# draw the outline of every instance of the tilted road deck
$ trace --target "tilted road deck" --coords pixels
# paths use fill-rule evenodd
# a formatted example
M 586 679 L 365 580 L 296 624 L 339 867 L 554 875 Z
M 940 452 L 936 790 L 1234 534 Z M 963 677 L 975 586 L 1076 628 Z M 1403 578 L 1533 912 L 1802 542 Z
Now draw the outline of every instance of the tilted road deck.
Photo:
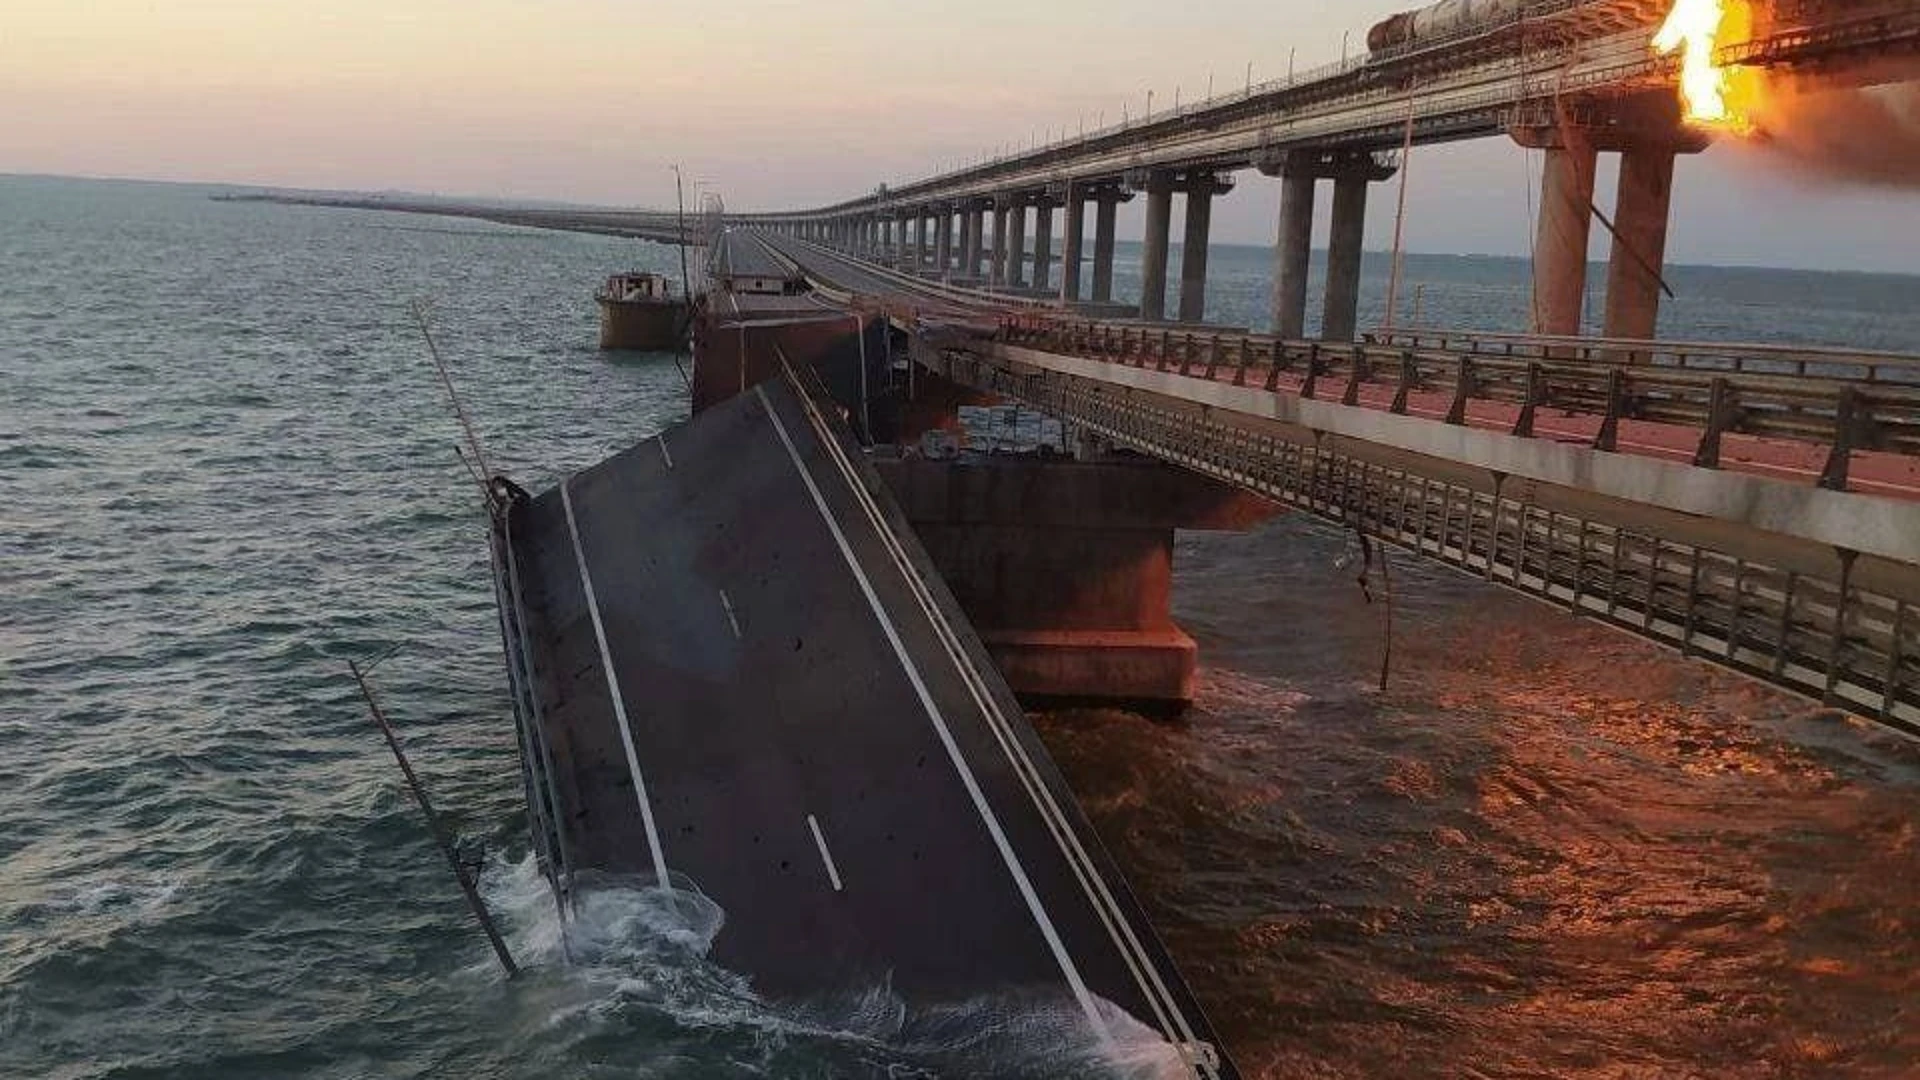
M 1235 1076 L 1230 1063 L 1213 1064 L 1213 1035 L 1021 713 L 860 453 L 805 391 L 782 377 L 532 497 L 517 497 L 495 526 L 502 599 L 537 830 L 563 892 L 575 871 L 600 870 L 654 884 L 684 875 L 727 913 L 711 957 L 772 999 L 806 999 L 889 985 L 911 1008 L 1007 996 L 1058 1001 L 1084 1014 L 1094 1038 L 1136 1051 L 1140 1029 L 1114 1014 L 1114 1005 L 1179 1049 L 1191 1076 Z

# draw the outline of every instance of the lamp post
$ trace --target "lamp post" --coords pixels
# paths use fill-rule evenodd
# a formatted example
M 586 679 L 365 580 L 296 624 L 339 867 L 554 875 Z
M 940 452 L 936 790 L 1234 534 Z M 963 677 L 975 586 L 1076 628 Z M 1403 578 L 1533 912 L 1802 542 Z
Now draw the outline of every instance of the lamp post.
M 682 276 L 683 302 L 691 304 L 690 282 L 686 250 L 687 242 L 685 215 L 684 181 L 681 166 L 677 163 L 670 166 L 676 177 L 677 221 L 677 234 Z

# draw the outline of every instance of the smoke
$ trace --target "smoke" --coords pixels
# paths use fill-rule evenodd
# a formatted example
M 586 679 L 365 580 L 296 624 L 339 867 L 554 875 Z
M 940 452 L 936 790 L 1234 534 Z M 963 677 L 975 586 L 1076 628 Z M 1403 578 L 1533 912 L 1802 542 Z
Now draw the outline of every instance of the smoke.
M 1811 181 L 1834 181 L 1868 186 L 1920 190 L 1920 81 L 1890 81 L 1889 75 L 1908 80 L 1920 78 L 1916 65 L 1908 64 L 1903 70 L 1883 72 L 1870 80 L 1887 84 L 1857 88 L 1827 89 L 1789 80 L 1774 81 L 1750 112 L 1755 125 L 1754 144 Z

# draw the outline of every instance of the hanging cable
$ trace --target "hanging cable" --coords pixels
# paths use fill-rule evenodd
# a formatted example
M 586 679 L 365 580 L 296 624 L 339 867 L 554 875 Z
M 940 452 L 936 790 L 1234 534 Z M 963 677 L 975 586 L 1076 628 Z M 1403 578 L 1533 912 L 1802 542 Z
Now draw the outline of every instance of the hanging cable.
M 1390 331 L 1395 327 L 1398 296 L 1404 261 L 1403 241 L 1407 194 L 1410 177 L 1415 115 L 1413 80 L 1409 77 L 1407 95 L 1407 113 L 1401 158 L 1398 203 L 1394 232 L 1393 253 L 1388 286 L 1385 321 L 1385 329 Z
M 449 404 L 463 430 L 473 461 L 484 475 L 492 475 L 473 425 L 454 385 L 447 367 L 434 339 L 427 318 L 426 301 L 415 298 L 410 307 L 447 395 Z

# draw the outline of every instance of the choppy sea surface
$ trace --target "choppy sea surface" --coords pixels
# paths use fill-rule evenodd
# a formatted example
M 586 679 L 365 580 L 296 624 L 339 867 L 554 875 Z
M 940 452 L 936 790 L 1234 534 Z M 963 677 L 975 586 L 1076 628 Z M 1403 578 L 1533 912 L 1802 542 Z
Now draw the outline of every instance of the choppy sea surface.
M 0 1078 L 1053 1076 L 1077 1068 L 906 1031 L 883 1000 L 811 1017 L 774 1012 L 701 956 L 702 931 L 665 918 L 645 893 L 611 887 L 594 894 L 569 966 L 529 859 L 478 501 L 408 303 L 428 300 L 432 324 L 495 465 L 535 489 L 684 417 L 685 395 L 671 357 L 597 354 L 591 288 L 615 268 L 678 269 L 666 248 L 459 221 L 213 201 L 194 187 L 0 177 Z M 1177 609 L 1204 649 L 1203 700 L 1180 725 L 1097 711 L 1041 716 L 1041 728 L 1244 1069 L 1257 1077 L 1905 1077 L 1920 1063 L 1920 754 L 1912 745 L 1459 576 L 1394 556 L 1393 679 L 1373 688 L 1388 621 L 1355 587 L 1345 536 L 1286 517 L 1245 536 L 1182 535 L 1177 556 Z M 1915 279 L 1679 268 L 1666 333 L 1920 350 Z M 348 679 L 345 662 L 387 654 L 376 681 L 437 801 L 464 838 L 485 845 L 485 888 L 530 976 L 509 985 L 498 976 Z M 1507 259 L 1410 258 L 1430 324 L 1516 327 L 1525 316 L 1525 268 Z M 1215 318 L 1260 324 L 1267 290 L 1265 252 L 1223 246 L 1213 254 Z M 1369 302 L 1379 304 L 1385 269 L 1372 259 Z

